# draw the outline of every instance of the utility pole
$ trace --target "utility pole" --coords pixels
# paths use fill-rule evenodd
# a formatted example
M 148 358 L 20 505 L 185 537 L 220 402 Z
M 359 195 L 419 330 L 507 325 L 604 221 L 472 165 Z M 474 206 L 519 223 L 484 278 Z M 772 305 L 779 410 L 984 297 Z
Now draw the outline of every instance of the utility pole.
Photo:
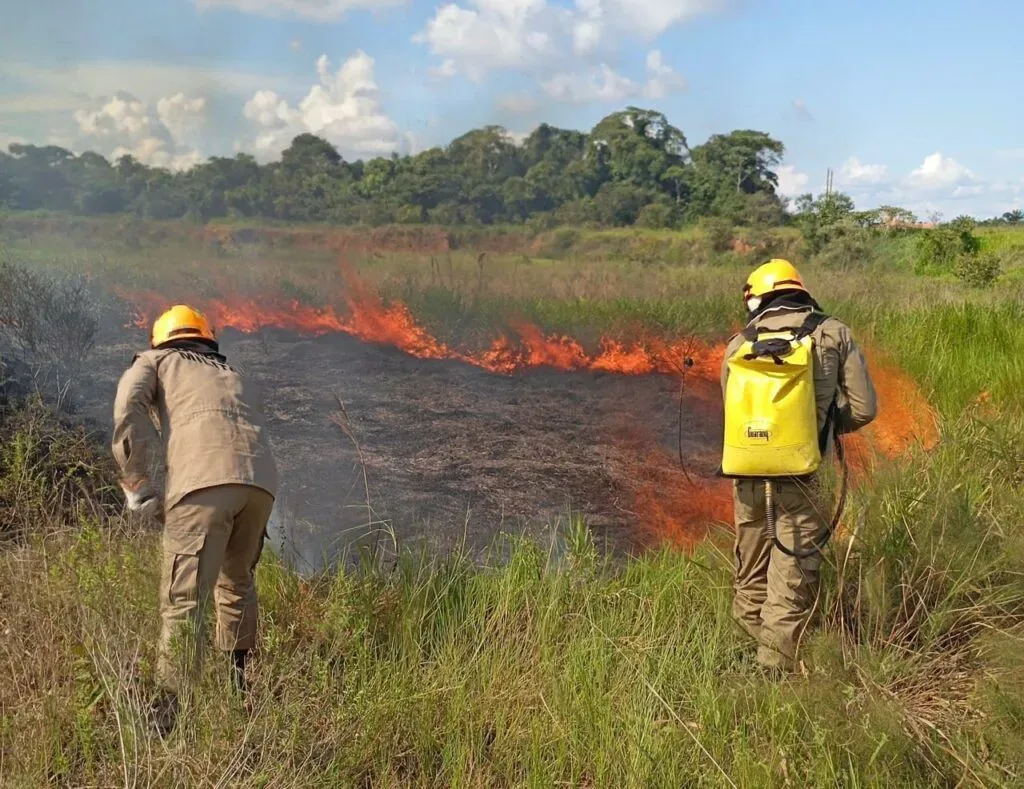
M 826 181 L 825 196 L 828 197 L 831 195 L 833 186 L 833 169 L 827 169 Z

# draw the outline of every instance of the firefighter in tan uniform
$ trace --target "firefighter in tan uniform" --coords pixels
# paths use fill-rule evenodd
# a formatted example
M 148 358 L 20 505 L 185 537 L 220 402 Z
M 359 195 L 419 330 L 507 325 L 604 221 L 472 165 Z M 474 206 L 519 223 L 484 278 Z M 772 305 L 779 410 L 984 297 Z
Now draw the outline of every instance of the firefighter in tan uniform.
M 129 509 L 148 515 L 163 515 L 163 561 L 160 598 L 162 624 L 157 675 L 162 691 L 164 726 L 172 727 L 181 681 L 199 666 L 204 649 L 203 614 L 211 592 L 217 609 L 216 647 L 231 654 L 236 686 L 243 691 L 246 657 L 255 645 L 258 607 L 253 573 L 259 559 L 278 486 L 278 474 L 267 437 L 261 396 L 254 384 L 226 362 L 207 319 L 187 306 L 173 306 L 153 323 L 150 350 L 137 354 L 119 382 L 114 407 L 113 453 L 122 471 L 122 485 Z M 166 479 L 162 499 L 151 481 L 150 471 L 158 447 L 165 452 Z
M 794 671 L 800 642 L 817 600 L 821 552 L 815 548 L 826 536 L 832 513 L 818 493 L 817 473 L 772 479 L 777 539 L 798 556 L 781 551 L 768 534 L 766 518 L 766 488 L 763 479 L 743 478 L 734 480 L 735 566 L 733 615 L 758 644 L 757 662 L 769 671 Z M 847 326 L 834 318 L 825 316 L 807 290 L 797 270 L 787 261 L 775 258 L 752 272 L 743 291 L 749 319 L 746 329 L 729 341 L 722 370 L 722 386 L 728 407 L 729 362 L 749 338 L 768 332 L 793 332 L 803 328 L 810 340 L 814 399 L 808 410 L 816 413 L 815 433 L 822 455 L 831 448 L 831 434 L 851 433 L 869 424 L 877 414 L 876 394 L 864 359 Z

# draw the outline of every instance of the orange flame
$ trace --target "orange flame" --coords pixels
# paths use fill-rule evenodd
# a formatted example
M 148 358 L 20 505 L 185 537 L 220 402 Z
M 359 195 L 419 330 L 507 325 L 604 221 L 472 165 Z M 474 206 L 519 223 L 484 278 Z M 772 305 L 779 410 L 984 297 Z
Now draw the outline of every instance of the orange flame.
M 485 351 L 475 353 L 463 352 L 450 348 L 418 324 L 406 305 L 399 302 L 386 305 L 359 285 L 350 285 L 345 316 L 332 307 L 316 308 L 293 301 L 281 305 L 239 296 L 192 303 L 218 328 L 231 328 L 248 334 L 269 326 L 316 336 L 332 333 L 344 333 L 368 342 L 394 346 L 417 358 L 459 360 L 496 373 L 511 373 L 524 368 L 549 367 L 561 370 L 589 370 L 630 375 L 679 372 L 687 359 L 691 360 L 694 375 L 715 378 L 720 352 L 693 338 L 671 343 L 660 341 L 637 342 L 629 345 L 611 338 L 601 338 L 597 354 L 589 355 L 577 340 L 566 336 L 545 335 L 539 327 L 526 322 L 513 326 L 514 340 L 507 335 L 498 336 Z M 167 304 L 167 297 L 154 292 L 120 292 L 120 296 L 133 306 L 132 326 L 145 329 Z
M 562 370 L 587 370 L 635 376 L 680 373 L 689 359 L 692 364 L 690 374 L 709 382 L 717 382 L 726 345 L 709 345 L 693 338 L 670 342 L 651 338 L 630 344 L 608 337 L 600 338 L 598 351 L 590 355 L 578 341 L 568 336 L 548 335 L 531 323 L 517 323 L 508 334 L 497 337 L 485 351 L 474 353 L 454 350 L 430 334 L 401 302 L 385 305 L 375 293 L 368 292 L 354 277 L 349 276 L 345 315 L 331 307 L 315 308 L 293 301 L 275 303 L 236 295 L 195 304 L 217 328 L 232 328 L 248 334 L 270 326 L 315 336 L 341 332 L 365 341 L 390 345 L 420 359 L 455 359 L 495 373 L 510 374 L 525 368 L 549 367 Z M 638 443 L 635 436 L 625 441 L 633 447 L 629 473 L 633 511 L 645 535 L 690 548 L 704 537 L 711 522 L 732 521 L 731 482 L 707 476 L 688 480 L 672 457 L 650 440 Z M 893 458 L 904 454 L 916 440 L 928 449 L 939 441 L 937 415 L 910 377 L 879 353 L 872 353 L 871 373 L 879 396 L 879 417 L 868 428 L 844 439 L 853 479 L 863 478 L 878 456 Z M 154 317 L 168 305 L 167 296 L 153 292 L 118 293 L 135 308 L 132 325 L 146 329 Z M 716 386 L 705 394 L 715 408 L 721 408 Z

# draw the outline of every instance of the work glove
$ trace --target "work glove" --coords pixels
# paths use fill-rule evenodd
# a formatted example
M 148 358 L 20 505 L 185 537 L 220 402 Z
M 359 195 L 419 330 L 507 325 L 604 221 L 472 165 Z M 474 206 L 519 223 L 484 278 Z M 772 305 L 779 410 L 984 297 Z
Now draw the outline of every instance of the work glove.
M 157 518 L 162 506 L 159 494 L 153 486 L 146 481 L 142 481 L 133 485 L 125 482 L 121 482 L 121 487 L 125 495 L 127 508 L 132 512 L 147 518 Z

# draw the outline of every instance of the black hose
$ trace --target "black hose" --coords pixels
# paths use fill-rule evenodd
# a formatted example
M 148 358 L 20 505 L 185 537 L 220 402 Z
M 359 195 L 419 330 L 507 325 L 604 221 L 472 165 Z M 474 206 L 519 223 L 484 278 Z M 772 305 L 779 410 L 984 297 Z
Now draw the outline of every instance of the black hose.
M 779 540 L 776 530 L 776 514 L 771 480 L 765 480 L 766 508 L 766 529 L 775 547 L 788 556 L 799 559 L 808 558 L 822 551 L 828 542 L 838 525 L 845 507 L 848 488 L 848 467 L 842 442 L 837 430 L 834 435 L 835 452 L 841 468 L 840 489 L 836 507 L 830 523 L 820 541 L 807 550 L 799 551 L 790 549 Z

